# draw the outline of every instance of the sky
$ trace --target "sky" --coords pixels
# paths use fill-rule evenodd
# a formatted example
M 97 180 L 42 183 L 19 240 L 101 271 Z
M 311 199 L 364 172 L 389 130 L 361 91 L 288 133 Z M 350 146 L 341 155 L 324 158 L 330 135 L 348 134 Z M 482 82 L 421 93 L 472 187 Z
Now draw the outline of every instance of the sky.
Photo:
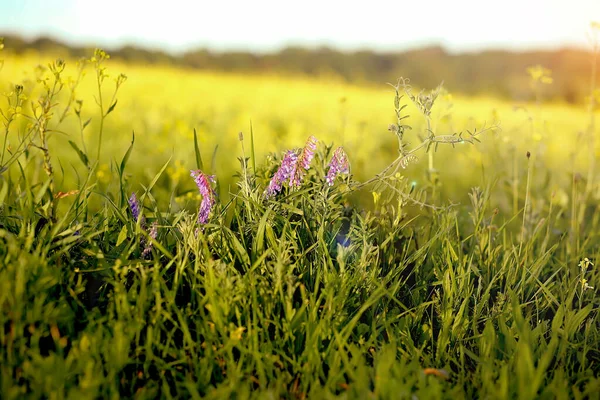
M 46 35 L 74 44 L 111 48 L 129 44 L 176 53 L 198 48 L 206 48 L 217 51 L 238 50 L 264 52 L 275 51 L 289 45 L 299 45 L 308 47 L 329 46 L 343 50 L 372 49 L 378 51 L 396 51 L 428 45 L 441 45 L 451 52 L 477 51 L 484 49 L 510 49 L 514 50 L 549 49 L 567 46 L 588 46 L 587 34 L 591 21 L 600 21 L 600 0 L 391 0 L 346 1 L 308 0 L 301 1 L 259 0 L 233 1 L 219 0 L 0 0 L 0 33 L 15 33 L 28 38 Z

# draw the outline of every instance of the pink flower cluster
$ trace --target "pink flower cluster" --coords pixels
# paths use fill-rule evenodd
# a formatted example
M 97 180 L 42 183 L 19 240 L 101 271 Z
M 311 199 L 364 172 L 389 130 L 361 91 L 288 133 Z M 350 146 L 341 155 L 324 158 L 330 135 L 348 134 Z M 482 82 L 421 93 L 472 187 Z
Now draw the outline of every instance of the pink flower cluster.
M 135 193 L 132 193 L 132 194 L 128 200 L 129 206 L 134 220 L 137 223 L 140 213 L 141 208 L 139 202 L 139 201 Z M 144 229 L 145 227 L 145 218 L 143 214 L 141 215 L 140 226 Z
M 208 222 L 212 209 L 216 201 L 216 197 L 212 185 L 215 181 L 215 176 L 205 174 L 205 173 L 200 170 L 192 170 L 191 174 L 202 197 L 202 199 L 198 215 L 198 223 L 203 224 Z
M 293 149 L 286 152 L 281 165 L 271 180 L 265 192 L 266 197 L 271 197 L 275 195 L 280 192 L 284 183 L 289 180 L 296 168 L 298 157 L 297 153 Z
M 156 221 L 152 223 L 151 228 L 148 234 L 151 239 L 153 239 L 147 242 L 145 247 L 142 253 L 142 258 L 146 259 L 151 255 L 152 247 L 153 249 L 153 244 L 152 240 L 156 240 L 157 235 L 158 231 L 158 225 Z
M 271 180 L 265 192 L 267 198 L 275 195 L 281 191 L 283 184 L 287 182 L 290 188 L 299 188 L 306 173 L 309 168 L 315 153 L 317 140 L 314 136 L 310 136 L 302 151 L 294 150 L 290 150 L 286 152 L 281 165 Z
M 310 136 L 302 149 L 286 150 L 281 164 L 271 179 L 264 193 L 266 199 L 279 194 L 286 183 L 290 189 L 296 189 L 300 187 L 315 155 L 318 140 L 314 136 Z M 200 170 L 192 170 L 191 174 L 202 197 L 200 208 L 198 214 L 198 224 L 207 224 L 216 201 L 216 196 L 212 186 L 215 182 L 215 177 L 204 173 Z M 328 166 L 326 181 L 329 186 L 333 185 L 334 181 L 339 174 L 349 174 L 349 164 L 347 156 L 342 147 L 339 147 L 334 153 L 332 158 Z
M 328 170 L 326 178 L 326 181 L 329 186 L 332 186 L 336 177 L 341 174 L 349 174 L 349 162 L 347 156 L 342 147 L 338 147 L 335 152 L 328 166 Z

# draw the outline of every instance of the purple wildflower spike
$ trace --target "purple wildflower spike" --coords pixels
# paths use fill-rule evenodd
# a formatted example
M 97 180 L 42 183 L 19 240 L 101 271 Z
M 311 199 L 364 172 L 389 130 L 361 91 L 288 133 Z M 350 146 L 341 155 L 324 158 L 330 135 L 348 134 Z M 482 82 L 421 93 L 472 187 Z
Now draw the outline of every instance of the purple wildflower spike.
M 300 155 L 292 173 L 290 177 L 289 183 L 290 187 L 296 187 L 296 188 L 300 186 L 306 170 L 310 169 L 310 164 L 313 158 L 315 153 L 317 140 L 314 136 L 310 136 L 307 141 L 307 142 Z
M 198 219 L 198 223 L 203 224 L 207 223 L 213 207 L 216 201 L 215 198 L 215 194 L 211 184 L 215 182 L 215 176 L 207 175 L 200 170 L 192 170 L 191 175 L 194 179 L 199 191 L 202 196 L 202 200 L 199 211 Z
M 308 139 L 301 155 L 299 164 L 306 170 L 310 169 L 310 164 L 314 156 L 316 148 L 317 140 L 314 136 L 310 136 Z
M 298 161 L 298 157 L 297 152 L 293 150 L 286 151 L 286 153 L 280 167 L 279 168 L 271 180 L 265 192 L 266 197 L 271 197 L 275 195 L 281 191 L 283 183 L 284 183 L 289 179 L 296 168 L 296 165 Z
M 146 259 L 151 253 L 153 247 L 153 243 L 152 240 L 148 240 L 148 241 L 142 253 L 142 258 Z M 158 225 L 156 221 L 152 223 L 151 228 L 148 234 L 150 238 L 156 240 L 157 235 L 158 231 Z
M 134 194 L 133 192 L 128 201 L 131 212 L 134 220 L 137 224 L 138 219 L 140 216 L 140 212 L 141 208 L 139 202 L 135 193 Z M 140 225 L 143 229 L 145 225 L 145 219 L 144 215 L 141 216 Z
M 326 181 L 329 186 L 333 185 L 335 179 L 338 175 L 343 173 L 346 174 L 349 172 L 349 164 L 347 156 L 342 147 L 338 147 L 335 152 L 328 166 L 328 172 L 326 177 Z

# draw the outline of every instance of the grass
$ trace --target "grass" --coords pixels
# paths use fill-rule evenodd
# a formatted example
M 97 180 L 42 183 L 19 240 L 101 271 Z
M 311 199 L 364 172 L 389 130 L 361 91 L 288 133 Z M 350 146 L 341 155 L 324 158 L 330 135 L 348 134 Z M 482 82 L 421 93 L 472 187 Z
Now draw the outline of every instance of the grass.
M 275 78 L 201 74 L 132 68 L 122 89 L 102 76 L 108 59 L 98 52 L 86 64 L 93 77 L 71 87 L 59 62 L 22 89 L 12 86 L 2 109 L 6 131 L 0 188 L 0 390 L 1 398 L 203 398 L 594 398 L 600 390 L 598 270 L 600 203 L 597 176 L 588 174 L 585 143 L 596 131 L 585 126 L 594 114 L 554 105 L 534 109 L 502 124 L 502 131 L 485 132 L 473 146 L 453 142 L 444 134 L 481 128 L 491 111 L 471 100 L 460 101 L 478 118 L 443 113 L 452 99 L 440 91 L 434 107 L 400 86 L 384 95 L 374 90 L 314 83 L 291 80 L 284 90 Z M 267 200 L 263 192 L 280 164 L 282 149 L 305 144 L 308 129 L 324 132 L 300 189 L 288 189 Z M 185 84 L 200 88 L 212 78 L 244 97 L 274 105 L 250 120 L 235 107 L 266 107 L 214 95 L 216 105 L 200 95 L 191 102 L 182 92 Z M 203 197 L 195 195 L 190 168 L 217 174 L 214 207 L 206 224 L 198 224 L 196 208 Z M 345 147 L 353 169 L 329 187 L 324 180 L 336 143 Z M 213 115 L 202 129 L 221 132 L 221 162 L 213 155 L 211 137 L 184 126 L 205 115 Z M 99 113 L 76 102 L 84 92 L 90 97 L 98 83 L 105 100 L 118 88 L 117 102 L 98 103 Z M 402 169 L 403 158 L 422 141 L 433 156 L 418 151 L 419 161 Z M 145 221 L 133 218 L 127 198 L 137 191 Z M 8 57 L 0 76 L 16 77 L 22 61 Z M 160 102 L 148 103 L 161 96 L 178 100 L 160 113 Z M 129 134 L 140 115 L 155 123 Z M 182 129 L 164 127 L 197 111 L 200 117 L 187 118 Z M 583 132 L 577 141 L 566 138 L 576 121 Z M 291 102 L 275 101 L 258 89 L 281 94 Z M 179 165 L 160 153 L 173 145 Z M 228 134 L 246 125 L 251 135 Z M 333 105 L 326 107 L 325 92 L 332 89 Z M 149 235 L 149 223 L 157 223 L 157 236 Z M 169 140 L 166 132 L 189 132 Z M 290 134 L 284 127 L 306 124 Z M 382 131 L 380 140 L 365 132 Z M 151 257 L 142 257 L 151 242 Z M 154 87 L 143 86 L 154 75 Z M 391 165 L 386 174 L 373 175 Z

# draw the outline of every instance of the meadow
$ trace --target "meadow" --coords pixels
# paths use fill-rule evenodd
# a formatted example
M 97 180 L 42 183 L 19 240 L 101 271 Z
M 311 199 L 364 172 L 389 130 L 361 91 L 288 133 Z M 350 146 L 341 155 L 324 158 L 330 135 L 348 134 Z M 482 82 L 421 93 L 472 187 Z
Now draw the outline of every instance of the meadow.
M 544 102 L 541 87 L 552 84 L 551 73 L 538 66 L 522 73 L 530 78 L 530 103 L 457 96 L 439 87 L 420 90 L 418 81 L 354 87 L 333 77 L 312 79 L 289 76 L 231 74 L 119 63 L 98 50 L 86 60 L 58 60 L 47 54 L 13 55 L 5 48 L 0 74 L 2 131 L 0 177 L 0 398 L 420 398 L 592 398 L 600 392 L 600 348 L 598 306 L 599 205 L 597 119 L 600 94 L 592 85 L 586 107 Z

